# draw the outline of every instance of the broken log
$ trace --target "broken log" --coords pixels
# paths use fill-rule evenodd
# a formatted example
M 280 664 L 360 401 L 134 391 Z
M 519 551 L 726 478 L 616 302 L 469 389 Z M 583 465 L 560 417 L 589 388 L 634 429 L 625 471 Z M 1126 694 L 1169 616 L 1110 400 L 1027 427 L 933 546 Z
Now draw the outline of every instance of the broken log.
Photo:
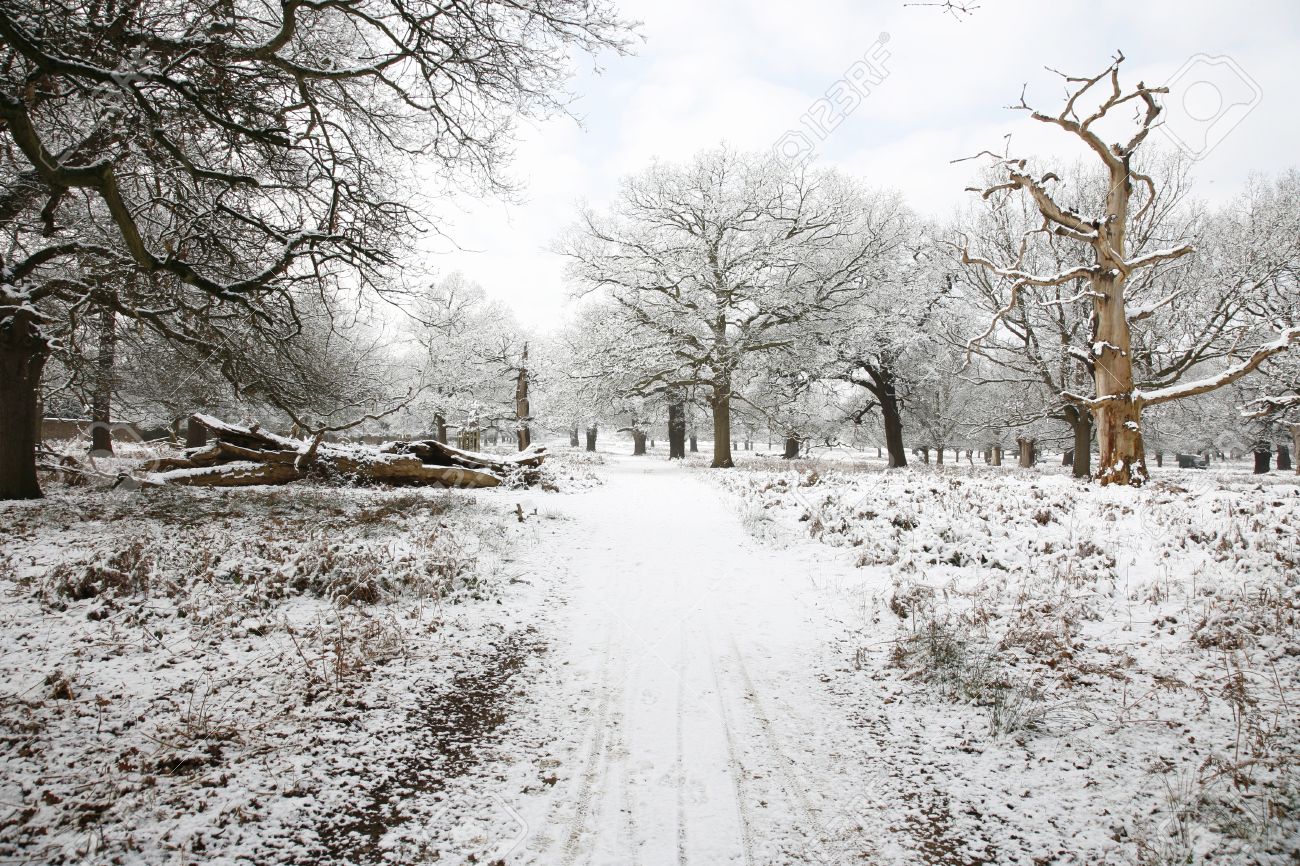
M 279 463 L 258 463 L 250 461 L 240 461 L 231 463 L 188 469 L 180 468 L 150 476 L 151 481 L 188 486 L 223 487 L 284 484 L 301 478 L 303 474 L 292 466 Z
M 158 471 L 149 478 L 154 482 L 198 486 L 244 486 L 287 483 L 313 474 L 326 477 L 342 477 L 357 481 L 398 485 L 435 485 L 448 487 L 481 488 L 499 486 L 507 477 L 522 477 L 531 484 L 545 456 L 545 449 L 536 446 L 516 455 L 492 455 L 453 448 L 433 440 L 387 443 L 381 450 L 359 445 L 310 442 L 287 438 L 252 427 L 243 427 L 197 413 L 190 418 L 190 425 L 207 432 L 207 445 L 189 449 L 181 456 L 160 458 L 153 465 Z
M 474 469 L 487 470 L 504 476 L 519 467 L 535 468 L 541 465 L 545 457 L 545 448 L 541 446 L 531 446 L 526 450 L 514 455 L 496 455 L 459 449 L 434 440 L 413 440 L 387 443 L 380 448 L 380 453 L 395 454 L 413 454 L 426 464 L 448 466 L 461 466 Z

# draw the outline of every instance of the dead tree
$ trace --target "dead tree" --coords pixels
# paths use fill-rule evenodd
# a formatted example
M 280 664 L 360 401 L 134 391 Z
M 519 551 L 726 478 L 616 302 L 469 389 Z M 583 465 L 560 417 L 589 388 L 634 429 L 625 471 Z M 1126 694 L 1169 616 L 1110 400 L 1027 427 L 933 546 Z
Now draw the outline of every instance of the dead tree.
M 111 430 L 112 398 L 114 391 L 114 371 L 117 339 L 116 328 L 116 313 L 108 306 L 99 311 L 94 383 L 91 404 L 91 452 L 97 454 L 113 454 L 113 442 Z
M 971 342 L 972 348 L 995 333 L 1003 317 L 1015 308 L 1025 287 L 1061 286 L 1080 279 L 1087 286 L 1084 295 L 1091 304 L 1094 328 L 1087 348 L 1070 347 L 1092 370 L 1094 394 L 1064 393 L 1060 396 L 1092 413 L 1100 452 L 1099 481 L 1140 486 L 1147 478 L 1141 424 L 1142 408 L 1211 391 L 1240 379 L 1300 337 L 1300 328 L 1287 328 L 1278 340 L 1260 346 L 1247 357 L 1218 374 L 1196 382 L 1144 390 L 1135 388 L 1131 324 L 1176 301 L 1175 295 L 1140 308 L 1127 304 L 1126 285 L 1135 272 L 1176 260 L 1194 251 L 1190 244 L 1180 244 L 1136 255 L 1128 254 L 1128 230 L 1156 200 L 1156 182 L 1134 166 L 1134 156 L 1157 123 L 1161 110 L 1157 97 L 1168 90 L 1139 84 L 1125 91 L 1119 80 L 1122 53 L 1104 72 L 1089 78 L 1065 77 L 1071 91 L 1063 108 L 1057 115 L 1034 110 L 1022 97 L 1016 109 L 1027 111 L 1034 120 L 1059 128 L 1080 140 L 1102 164 L 1108 181 L 1103 201 L 1093 202 L 1098 211 L 1088 216 L 1060 203 L 1051 188 L 1059 175 L 1050 171 L 1038 174 L 1030 170 L 1028 160 L 992 155 L 1002 180 L 977 191 L 986 199 L 1005 191 L 1029 195 L 1042 218 L 1041 235 L 1079 242 L 1087 251 L 1087 260 L 1055 273 L 1035 274 L 1022 267 L 1031 237 L 1027 233 L 1016 261 L 999 263 L 971 252 L 969 244 L 961 246 L 962 263 L 982 267 L 1009 285 L 1008 304 L 994 316 L 986 331 Z M 1128 140 L 1107 144 L 1097 129 L 1109 115 L 1137 106 L 1137 127 Z M 1079 101 L 1096 98 L 1100 103 L 1086 115 Z M 1134 198 L 1138 186 L 1146 193 Z
M 529 396 L 528 344 L 525 341 L 517 374 L 515 398 L 518 450 L 525 451 L 531 444 L 531 432 L 528 425 L 531 416 Z

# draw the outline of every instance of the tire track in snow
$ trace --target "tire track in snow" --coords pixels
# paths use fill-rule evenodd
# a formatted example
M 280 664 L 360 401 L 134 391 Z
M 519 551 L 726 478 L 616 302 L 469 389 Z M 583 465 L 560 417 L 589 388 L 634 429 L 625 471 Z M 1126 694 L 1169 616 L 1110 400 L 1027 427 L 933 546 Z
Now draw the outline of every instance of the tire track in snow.
M 669 466 L 632 472 L 630 462 L 613 462 L 607 485 L 558 505 L 570 515 L 554 542 L 564 558 L 542 565 L 572 576 L 568 640 L 558 635 L 555 644 L 566 649 L 581 699 L 569 734 L 572 781 L 549 802 L 551 853 L 535 846 L 535 866 L 628 866 L 638 860 L 647 866 L 854 864 L 883 861 L 883 853 L 863 842 L 862 827 L 881 828 L 881 845 L 895 852 L 890 823 L 907 836 L 898 782 L 873 785 L 873 775 L 889 773 L 889 756 L 871 757 L 841 706 L 815 678 L 826 633 L 789 575 L 811 566 L 801 554 L 753 547 L 718 493 L 687 471 Z M 888 804 L 856 819 L 855 792 L 879 793 Z
M 751 716 L 756 722 L 767 750 L 784 779 L 787 792 L 793 796 L 810 830 L 819 826 L 818 809 L 811 804 L 805 787 L 791 769 L 798 763 L 785 753 L 776 734 L 772 721 L 764 706 L 744 661 L 735 637 L 731 634 L 730 641 L 732 656 L 744 688 L 744 697 L 751 706 Z
M 727 762 L 733 784 L 742 846 L 743 862 L 748 866 L 753 863 L 752 818 L 748 804 L 748 787 L 745 768 L 738 755 L 731 719 L 727 709 L 718 666 L 718 655 L 714 652 L 712 637 L 706 633 L 706 645 L 711 665 L 715 692 L 718 702 L 720 717 L 727 753 Z
M 675 739 L 676 759 L 675 766 L 677 837 L 677 861 L 680 866 L 684 866 L 687 862 L 686 847 L 687 843 L 685 798 L 686 794 L 684 756 L 684 721 L 686 686 L 687 643 L 685 629 L 680 632 L 680 646 L 676 669 L 678 681 L 675 726 Z
M 578 778 L 578 791 L 573 803 L 573 815 L 566 821 L 561 821 L 567 830 L 561 861 L 562 866 L 574 866 L 582 852 L 582 842 L 593 812 L 593 799 L 608 771 L 608 743 L 610 738 L 611 708 L 615 700 L 614 691 L 621 691 L 622 676 L 612 679 L 611 672 L 615 665 L 614 642 L 612 632 L 605 643 L 605 663 L 602 668 L 599 690 L 599 705 L 590 722 L 591 744 L 586 756 L 581 774 Z

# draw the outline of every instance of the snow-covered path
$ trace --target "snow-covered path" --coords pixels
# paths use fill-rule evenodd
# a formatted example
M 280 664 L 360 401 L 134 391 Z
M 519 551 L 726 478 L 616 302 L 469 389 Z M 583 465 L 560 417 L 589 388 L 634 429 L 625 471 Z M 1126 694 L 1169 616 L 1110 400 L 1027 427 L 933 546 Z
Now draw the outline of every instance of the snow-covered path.
M 566 694 L 541 697 L 568 707 L 580 730 L 555 734 L 574 737 L 576 766 L 554 787 L 550 802 L 525 809 L 532 832 L 518 857 L 548 864 L 761 864 L 791 862 L 867 862 L 870 815 L 866 803 L 878 789 L 838 759 L 836 745 L 854 738 L 816 676 L 833 661 L 825 656 L 828 628 L 812 585 L 834 580 L 835 558 L 804 544 L 787 551 L 761 546 L 748 536 L 735 509 L 697 473 L 659 460 L 613 458 L 604 470 L 605 486 L 542 506 L 561 513 L 560 528 L 536 554 L 532 566 L 543 573 L 557 568 L 570 592 L 552 648 L 566 683 Z

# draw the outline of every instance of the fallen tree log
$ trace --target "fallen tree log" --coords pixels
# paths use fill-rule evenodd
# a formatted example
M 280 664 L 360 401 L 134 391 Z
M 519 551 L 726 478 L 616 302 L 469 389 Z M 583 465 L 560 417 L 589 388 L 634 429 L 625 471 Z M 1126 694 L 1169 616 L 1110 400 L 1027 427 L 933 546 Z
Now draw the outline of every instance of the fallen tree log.
M 178 468 L 152 476 L 151 479 L 166 484 L 177 484 L 186 486 L 223 487 L 284 484 L 302 478 L 303 474 L 292 466 L 279 463 L 258 463 L 250 461 L 240 461 L 230 463 L 194 468 Z
M 387 443 L 380 449 L 358 445 L 300 441 L 250 427 L 243 427 L 197 413 L 188 422 L 207 431 L 208 444 L 187 450 L 183 455 L 157 459 L 151 481 L 158 483 L 216 487 L 284 484 L 312 475 L 372 483 L 473 488 L 495 487 L 509 477 L 532 484 L 545 457 L 545 449 L 539 447 L 514 455 L 494 455 L 464 451 L 429 440 Z
M 381 453 L 400 454 L 413 454 L 426 464 L 450 466 L 462 466 L 475 469 L 484 469 L 500 474 L 506 474 L 520 467 L 535 468 L 541 465 L 546 455 L 545 448 L 541 446 L 534 446 L 515 455 L 495 455 L 458 449 L 435 440 L 413 440 L 387 443 L 380 448 Z

